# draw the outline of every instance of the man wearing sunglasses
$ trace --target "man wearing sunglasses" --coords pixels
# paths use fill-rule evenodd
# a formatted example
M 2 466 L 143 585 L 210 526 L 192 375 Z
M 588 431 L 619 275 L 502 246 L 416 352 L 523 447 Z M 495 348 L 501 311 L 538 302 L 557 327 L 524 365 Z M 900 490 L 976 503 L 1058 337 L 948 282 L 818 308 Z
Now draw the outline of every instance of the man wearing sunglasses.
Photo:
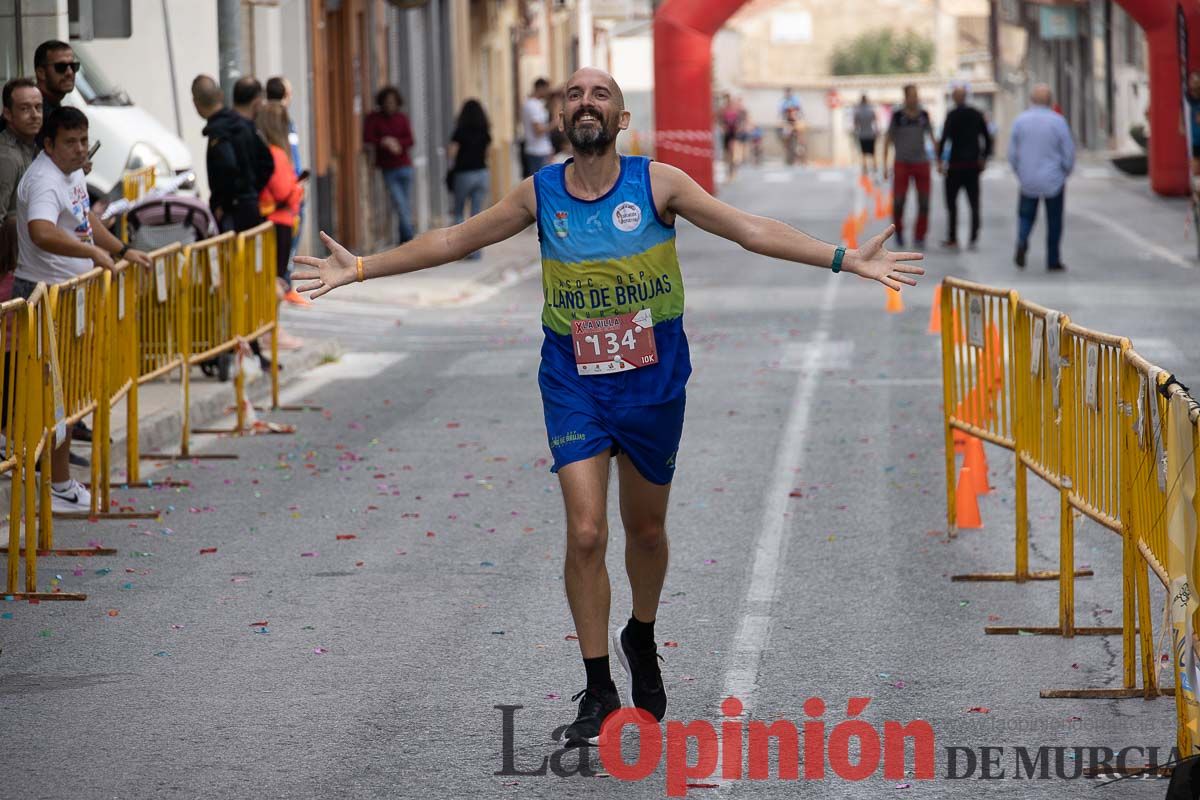
M 43 97 L 43 119 L 48 120 L 51 114 L 61 106 L 64 98 L 75 89 L 76 78 L 81 66 L 69 44 L 58 40 L 50 40 L 40 44 L 35 51 L 34 57 L 35 71 L 38 87 Z M 44 129 L 39 134 L 36 141 L 40 149 L 44 136 Z

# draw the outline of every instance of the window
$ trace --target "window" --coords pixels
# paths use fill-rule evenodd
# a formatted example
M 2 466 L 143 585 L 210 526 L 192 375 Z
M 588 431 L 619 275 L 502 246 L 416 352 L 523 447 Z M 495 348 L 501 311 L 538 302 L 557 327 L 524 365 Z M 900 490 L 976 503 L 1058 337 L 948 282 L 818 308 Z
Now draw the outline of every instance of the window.
M 0 0 L 0 76 L 5 82 L 10 79 L 19 76 L 22 72 L 20 57 L 21 52 L 20 21 L 20 15 L 16 0 Z

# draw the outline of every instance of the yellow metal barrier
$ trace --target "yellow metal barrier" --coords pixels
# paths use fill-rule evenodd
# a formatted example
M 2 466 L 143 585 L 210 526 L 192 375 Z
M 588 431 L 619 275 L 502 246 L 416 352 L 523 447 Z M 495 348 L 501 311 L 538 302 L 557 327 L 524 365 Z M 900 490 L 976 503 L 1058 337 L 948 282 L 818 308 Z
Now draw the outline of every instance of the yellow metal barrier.
M 156 178 L 156 169 L 154 165 L 148 165 L 122 174 L 122 194 L 124 199 L 132 203 L 142 199 L 155 186 Z M 124 241 L 129 242 L 128 234 L 127 215 L 122 215 L 120 238 Z
M 246 314 L 245 338 L 251 340 L 270 334 L 271 338 L 271 407 L 279 406 L 278 357 L 278 310 L 276 256 L 276 237 L 273 223 L 266 222 L 256 227 L 238 235 L 238 251 L 245 278 Z M 245 424 L 239 419 L 239 428 Z
M 1015 291 L 993 288 L 953 278 L 945 278 L 942 284 L 942 340 L 945 416 L 947 449 L 948 527 L 954 530 L 954 432 L 959 431 L 1011 450 L 1015 448 L 1013 428 L 1011 353 L 1012 318 L 1018 298 Z
M 122 176 L 122 191 L 124 199 L 134 202 L 143 198 L 156 183 L 156 168 L 153 164 L 125 172 Z
M 231 232 L 184 246 L 179 254 L 182 271 L 179 335 L 181 342 L 182 419 L 180 449 L 178 453 L 144 453 L 141 458 L 160 460 L 191 459 L 236 459 L 237 455 L 216 453 L 194 454 L 190 452 L 190 368 L 204 362 L 236 351 L 240 343 L 234 299 L 239 278 L 235 234 Z
M 63 410 L 66 425 L 70 426 L 95 412 L 106 395 L 106 381 L 105 360 L 97 357 L 104 352 L 108 278 L 105 270 L 97 268 L 72 280 L 49 287 L 49 307 L 53 316 L 57 357 L 61 375 Z M 96 499 L 93 494 L 91 511 L 56 515 L 66 518 L 88 518 L 96 513 Z M 91 467 L 91 486 L 98 486 L 100 465 L 93 459 Z M 93 418 L 93 429 L 97 426 Z
M 234 379 L 237 406 L 235 427 L 231 429 L 195 429 L 197 433 L 239 434 L 254 433 L 294 433 L 294 426 L 260 423 L 248 425 L 248 418 L 251 408 L 246 398 L 244 371 L 241 367 L 242 345 L 267 334 L 271 334 L 271 380 L 272 408 L 279 408 L 278 351 L 278 300 L 276 292 L 276 257 L 274 224 L 266 222 L 236 235 L 233 275 L 231 286 L 234 331 L 239 338 Z
M 0 336 L 5 340 L 4 393 L 8 411 L 4 465 L 13 474 L 9 518 L 5 596 L 15 600 L 86 600 L 86 594 L 38 591 L 37 560 L 39 556 L 53 554 L 50 481 L 35 478 L 35 468 L 39 463 L 43 477 L 51 473 L 51 453 L 54 439 L 55 371 L 53 347 L 54 335 L 48 291 L 40 283 L 28 301 L 16 300 L 0 305 Z M 24 566 L 24 591 L 19 590 L 22 555 Z M 27 546 L 21 548 L 19 536 L 23 527 Z M 102 553 L 111 551 L 89 550 L 75 553 Z

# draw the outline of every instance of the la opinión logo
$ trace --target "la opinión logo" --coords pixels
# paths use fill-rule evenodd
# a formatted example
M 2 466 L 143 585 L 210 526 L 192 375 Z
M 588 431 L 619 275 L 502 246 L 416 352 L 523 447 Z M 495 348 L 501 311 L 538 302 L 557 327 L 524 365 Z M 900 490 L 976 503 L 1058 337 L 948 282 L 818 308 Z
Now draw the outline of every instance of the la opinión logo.
M 799 725 L 785 718 L 772 721 L 744 720 L 744 703 L 730 696 L 719 707 L 724 718 L 716 724 L 706 720 L 657 722 L 643 710 L 625 707 L 606 718 L 598 747 L 559 748 L 535 766 L 516 764 L 515 718 L 522 705 L 496 705 L 502 716 L 502 769 L 493 774 L 505 777 L 535 776 L 594 777 L 602 772 L 624 781 L 642 781 L 664 767 L 667 797 L 684 797 L 689 789 L 715 786 L 707 780 L 842 780 L 858 782 L 879 775 L 888 780 L 1072 780 L 1084 778 L 1163 777 L 1160 768 L 1178 762 L 1178 753 L 1172 748 L 1166 761 L 1160 761 L 1158 747 L 1036 746 L 944 746 L 944 770 L 939 776 L 936 763 L 937 746 L 933 726 L 925 720 L 885 721 L 879 727 L 860 717 L 872 700 L 866 697 L 848 698 L 845 719 L 831 726 L 825 722 L 826 702 L 820 697 L 809 698 L 802 706 L 806 718 Z M 554 729 L 552 739 L 559 742 L 567 725 Z M 1140 766 L 1128 762 L 1135 752 Z

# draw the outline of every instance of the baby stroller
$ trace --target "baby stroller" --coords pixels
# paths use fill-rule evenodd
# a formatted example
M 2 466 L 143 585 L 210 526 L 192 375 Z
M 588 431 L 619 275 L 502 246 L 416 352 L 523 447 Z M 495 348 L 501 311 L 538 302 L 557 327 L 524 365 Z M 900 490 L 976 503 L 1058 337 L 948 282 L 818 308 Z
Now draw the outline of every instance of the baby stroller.
M 124 215 L 130 246 L 147 252 L 179 242 L 186 245 L 215 236 L 219 233 L 217 222 L 207 204 L 196 196 L 168 194 L 148 197 L 134 203 Z M 200 363 L 201 371 L 208 377 L 216 377 L 223 382 L 229 379 L 233 355 L 226 353 Z
M 215 218 L 205 202 L 196 197 L 187 195 L 166 195 L 157 197 L 149 197 L 134 203 L 125 216 L 130 246 L 147 252 L 179 242 L 185 245 L 217 235 L 219 231 Z

